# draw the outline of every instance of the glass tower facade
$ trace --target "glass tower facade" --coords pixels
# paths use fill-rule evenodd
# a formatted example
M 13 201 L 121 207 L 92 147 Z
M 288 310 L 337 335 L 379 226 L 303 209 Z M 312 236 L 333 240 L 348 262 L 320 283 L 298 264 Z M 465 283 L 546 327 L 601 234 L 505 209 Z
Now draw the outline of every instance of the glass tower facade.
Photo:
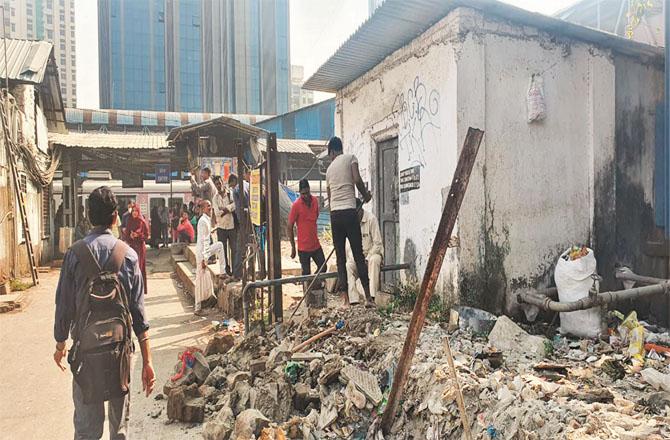
M 290 83 L 289 20 L 289 0 L 221 0 L 217 1 L 185 0 L 98 0 L 100 83 L 100 108 L 139 110 L 268 114 L 284 113 L 289 110 Z

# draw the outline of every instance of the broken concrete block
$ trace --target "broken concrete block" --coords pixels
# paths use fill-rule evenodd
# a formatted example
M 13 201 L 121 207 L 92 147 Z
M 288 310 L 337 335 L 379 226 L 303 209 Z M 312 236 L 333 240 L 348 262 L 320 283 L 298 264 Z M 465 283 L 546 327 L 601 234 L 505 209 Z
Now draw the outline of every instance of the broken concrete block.
M 390 294 L 385 292 L 379 291 L 375 296 L 375 303 L 378 307 L 383 308 L 388 306 L 393 298 L 394 297 Z
M 287 344 L 283 343 L 276 347 L 271 350 L 269 354 L 266 366 L 268 369 L 272 369 L 276 365 L 279 363 L 282 363 L 291 359 L 292 353 L 293 355 L 291 348 Z
M 186 400 L 183 410 L 181 421 L 185 422 L 196 423 L 202 423 L 204 419 L 205 411 L 205 402 L 204 398 L 200 397 Z
M 340 372 L 340 376 L 344 381 L 346 383 L 353 382 L 357 389 L 361 392 L 376 406 L 382 401 L 382 393 L 377 380 L 372 374 L 361 370 L 351 365 L 346 365 Z
M 317 359 L 321 360 L 325 359 L 323 353 L 315 352 L 307 352 L 305 353 L 293 353 L 291 357 L 291 361 L 302 362 L 310 362 Z
M 208 343 L 204 353 L 205 356 L 216 354 L 224 354 L 228 352 L 234 345 L 234 336 L 228 332 L 223 334 L 217 334 L 212 337 Z
M 251 361 L 249 365 L 250 373 L 250 374 L 254 377 L 260 373 L 266 371 L 266 369 L 267 357 L 261 357 L 261 358 Z
M 292 409 L 293 395 L 294 391 L 292 386 L 281 376 L 275 380 L 272 380 L 255 387 L 256 395 L 252 402 L 252 406 L 260 411 L 275 422 L 283 422 L 289 419 Z
M 223 367 L 219 366 L 214 369 L 208 376 L 203 384 L 217 388 L 221 388 L 226 381 L 227 377 L 227 372 Z
M 216 417 L 205 424 L 202 434 L 205 440 L 229 440 L 234 430 L 235 424 L 235 418 L 230 407 L 225 406 L 217 413 Z
M 235 424 L 233 438 L 237 440 L 250 440 L 259 436 L 263 428 L 269 426 L 270 420 L 265 417 L 261 412 L 255 409 L 247 409 L 239 414 L 235 420 Z
M 334 405 L 322 405 L 321 410 L 318 421 L 318 427 L 321 431 L 331 424 L 337 419 L 338 415 L 337 407 Z
M 658 371 L 653 368 L 647 368 L 641 371 L 641 375 L 643 380 L 657 390 L 662 390 L 670 392 L 670 374 L 664 374 Z
M 293 400 L 294 406 L 297 410 L 304 411 L 308 407 L 310 403 L 318 404 L 320 401 L 320 397 L 318 391 L 314 390 L 306 384 L 302 383 L 299 383 L 294 386 L 294 392 L 295 392 Z
M 252 388 L 246 381 L 241 381 L 236 383 L 232 391 L 230 399 L 230 405 L 233 410 L 233 413 L 237 415 L 243 411 L 251 407 L 251 396 Z
M 226 361 L 226 355 L 222 354 L 213 354 L 215 355 L 210 355 L 206 356 L 206 357 L 210 370 L 214 370 L 216 367 L 221 366 L 225 366 L 227 362 Z
M 496 323 L 488 337 L 490 345 L 504 352 L 511 352 L 531 358 L 544 358 L 545 354 L 545 344 L 546 338 L 539 336 L 530 335 L 519 326 L 506 316 L 502 315 L 496 321 Z
M 233 389 L 238 382 L 242 381 L 249 382 L 251 376 L 249 372 L 240 371 L 229 375 L 227 377 L 227 384 L 229 389 Z
M 169 378 L 164 385 L 163 389 L 163 393 L 165 396 L 169 396 L 171 390 L 194 383 L 197 379 L 194 372 L 189 368 L 187 368 L 183 376 L 174 382 Z
M 318 380 L 319 384 L 324 385 L 328 385 L 336 380 L 339 376 L 340 372 L 344 366 L 343 362 L 339 356 L 335 358 L 325 362 Z
M 188 422 L 202 422 L 204 418 L 205 400 L 200 395 L 198 388 L 196 384 L 192 384 L 188 386 L 183 386 L 171 390 L 168 397 L 167 408 L 167 415 L 170 420 L 176 420 Z
M 355 406 L 359 409 L 363 409 L 366 404 L 366 399 L 365 395 L 361 392 L 357 390 L 353 382 L 349 382 L 346 387 L 344 393 L 345 397 Z
M 204 385 L 203 385 L 199 387 L 200 396 L 201 395 L 207 401 L 212 401 L 216 400 L 221 393 L 218 389 L 212 386 Z
M 211 372 L 208 361 L 203 354 L 199 352 L 194 352 L 194 358 L 193 371 L 197 379 L 198 383 L 202 384 L 207 378 Z

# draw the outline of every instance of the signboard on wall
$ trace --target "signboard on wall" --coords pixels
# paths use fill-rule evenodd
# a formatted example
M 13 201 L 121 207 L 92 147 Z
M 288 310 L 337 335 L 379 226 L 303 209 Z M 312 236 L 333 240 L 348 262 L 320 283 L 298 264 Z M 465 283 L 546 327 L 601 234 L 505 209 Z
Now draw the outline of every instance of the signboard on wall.
M 251 220 L 254 225 L 261 225 L 262 220 L 261 217 L 261 205 L 262 201 L 261 192 L 261 169 L 252 169 L 250 177 L 250 204 Z
M 413 167 L 402 170 L 399 173 L 399 189 L 400 193 L 403 193 L 418 189 L 420 188 L 420 166 L 417 165 Z
M 212 172 L 212 176 L 222 176 L 226 183 L 228 178 L 231 173 L 235 173 L 237 168 L 235 165 L 236 159 L 227 157 L 200 157 L 200 165 L 201 169 L 206 167 L 210 168 Z
M 171 175 L 170 164 L 157 164 L 155 168 L 155 183 L 159 184 L 162 183 L 171 183 Z

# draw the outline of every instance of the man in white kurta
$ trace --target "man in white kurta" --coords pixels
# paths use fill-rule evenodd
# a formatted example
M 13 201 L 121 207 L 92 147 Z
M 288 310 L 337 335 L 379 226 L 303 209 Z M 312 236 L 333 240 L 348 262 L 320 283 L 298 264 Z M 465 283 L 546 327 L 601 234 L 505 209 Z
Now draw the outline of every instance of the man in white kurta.
M 212 225 L 211 217 L 212 205 L 208 200 L 201 201 L 201 210 L 202 214 L 197 225 L 196 264 L 195 297 L 195 313 L 200 312 L 202 302 L 214 295 L 213 288 L 213 283 L 207 268 L 207 262 L 212 255 L 216 255 L 218 259 L 221 274 L 225 274 L 225 262 L 224 247 L 222 243 L 218 241 L 211 243 Z
M 380 288 L 380 271 L 383 259 L 384 249 L 379 224 L 376 216 L 362 208 L 359 203 L 359 208 L 358 213 L 361 229 L 363 253 L 367 262 L 370 285 L 370 294 L 373 299 Z M 359 296 L 363 291 L 359 278 L 356 265 L 349 245 L 347 242 L 347 261 L 346 266 L 348 282 L 348 293 L 350 304 L 355 304 L 359 302 Z

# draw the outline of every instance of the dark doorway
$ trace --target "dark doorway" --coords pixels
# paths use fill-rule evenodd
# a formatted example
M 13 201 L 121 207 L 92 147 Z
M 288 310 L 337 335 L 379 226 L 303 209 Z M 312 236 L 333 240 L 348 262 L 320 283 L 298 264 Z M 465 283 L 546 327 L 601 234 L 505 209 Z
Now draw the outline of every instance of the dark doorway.
M 384 247 L 384 264 L 386 265 L 398 263 L 399 257 L 399 196 L 398 173 L 398 137 L 377 143 L 378 153 L 378 195 L 378 215 Z M 382 285 L 397 283 L 398 278 L 398 272 L 383 272 L 382 277 Z

